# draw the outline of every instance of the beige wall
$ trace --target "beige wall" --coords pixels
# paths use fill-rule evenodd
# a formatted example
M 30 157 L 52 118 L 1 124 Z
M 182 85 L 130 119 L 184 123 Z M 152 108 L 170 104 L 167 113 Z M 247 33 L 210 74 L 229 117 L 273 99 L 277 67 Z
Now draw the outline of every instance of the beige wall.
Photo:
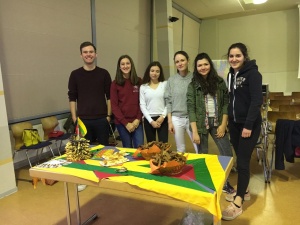
M 10 149 L 10 145 L 9 130 L 8 123 L 6 115 L 7 114 L 6 110 L 6 106 L 5 102 L 4 95 L 2 76 L 1 67 L 1 62 L 0 65 L 0 135 L 1 133 L 0 140 L 0 173 L 1 177 L 0 188 L 0 199 L 5 196 L 15 192 L 17 191 L 12 156 Z
M 250 58 L 256 59 L 259 69 L 263 76 L 263 82 L 270 84 L 270 91 L 285 91 L 287 94 L 293 91 L 300 91 L 300 79 L 297 78 L 298 73 L 299 51 L 299 28 L 298 9 L 288 10 L 231 19 L 219 20 L 204 20 L 201 25 L 200 42 L 200 48 L 211 54 L 214 59 L 221 59 L 227 52 L 228 47 L 233 43 L 238 42 L 243 42 L 248 46 Z
M 15 0 L 0 0 L 0 60 L 2 64 L 4 90 L 7 92 L 5 96 L 9 121 L 21 120 L 68 110 L 69 106 L 67 94 L 68 79 L 71 71 L 83 65 L 80 55 L 79 46 L 83 41 L 92 41 L 91 18 L 91 11 L 90 0 L 62 0 L 58 1 L 36 0 L 25 1 Z M 98 50 L 98 65 L 108 70 L 114 79 L 118 57 L 123 54 L 129 54 L 133 58 L 138 74 L 142 77 L 145 69 L 150 60 L 150 0 L 131 0 L 129 5 L 128 1 L 111 0 L 95 0 L 96 26 L 96 46 Z
M 2 180 L 0 187 L 0 198 L 10 192 L 15 191 L 15 180 L 12 156 L 11 152 L 12 148 L 8 127 L 8 120 L 27 118 L 46 114 L 69 109 L 67 90 L 68 79 L 71 71 L 83 65 L 80 56 L 79 45 L 84 41 L 92 41 L 90 0 L 62 0 L 58 1 L 36 0 L 0 0 L 0 61 L 2 68 L 3 86 L 1 78 L 0 83 L 0 145 L 1 149 L 0 160 L 0 172 Z M 96 0 L 96 35 L 98 54 L 98 62 L 99 66 L 106 68 L 114 79 L 116 69 L 117 59 L 122 54 L 128 54 L 132 56 L 139 76 L 143 76 L 144 71 L 150 60 L 150 0 L 133 0 L 129 1 L 111 0 Z M 25 153 L 20 151 L 20 155 L 19 160 L 25 160 Z M 5 104 L 9 115 L 8 119 Z M 6 170 L 5 176 L 1 175 Z
M 151 2 L 147 0 L 131 0 L 129 5 L 129 1 L 111 0 L 102 0 L 100 1 L 96 0 L 96 25 L 98 54 L 98 65 L 108 70 L 114 79 L 115 76 L 118 58 L 122 55 L 127 54 L 131 56 L 134 62 L 138 75 L 142 78 L 145 70 L 150 61 L 150 26 Z
M 173 44 L 173 51 L 175 52 L 167 53 L 172 55 L 172 60 L 169 65 L 170 69 L 170 75 L 173 75 L 176 73 L 176 69 L 174 65 L 173 58 L 174 53 L 180 50 L 183 50 L 187 52 L 190 58 L 189 68 L 192 72 L 193 68 L 193 61 L 199 51 L 200 29 L 200 23 L 199 23 L 187 16 L 177 10 L 173 8 L 172 11 L 172 15 L 168 15 L 173 16 L 179 18 L 179 20 L 173 23 L 169 23 L 169 27 L 171 27 L 173 34 L 172 38 L 167 41 L 174 43 Z M 153 37 L 153 60 L 157 60 L 158 51 L 162 50 L 157 48 L 157 39 L 156 30 L 154 28 Z M 155 12 L 154 14 L 154 23 L 153 25 L 156 29 L 155 17 Z M 169 75 L 166 76 L 168 79 Z

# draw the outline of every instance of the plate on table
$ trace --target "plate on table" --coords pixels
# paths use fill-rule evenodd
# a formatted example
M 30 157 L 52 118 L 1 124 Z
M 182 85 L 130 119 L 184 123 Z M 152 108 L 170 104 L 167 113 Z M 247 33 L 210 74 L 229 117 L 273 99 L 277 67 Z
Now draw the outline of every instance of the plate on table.
M 102 149 L 94 154 L 93 158 L 91 159 L 96 159 L 100 160 L 100 165 L 103 166 L 112 166 L 121 165 L 124 163 L 129 161 L 129 160 L 126 156 L 130 155 L 126 151 L 111 147 L 107 147 L 103 149 Z

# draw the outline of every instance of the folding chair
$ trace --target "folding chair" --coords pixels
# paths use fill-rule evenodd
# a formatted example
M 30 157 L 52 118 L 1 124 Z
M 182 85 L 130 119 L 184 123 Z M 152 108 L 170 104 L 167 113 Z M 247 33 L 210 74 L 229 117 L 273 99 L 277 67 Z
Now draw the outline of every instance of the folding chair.
M 23 122 L 19 123 L 11 125 L 11 128 L 12 132 L 15 142 L 15 146 L 13 156 L 14 159 L 16 153 L 17 153 L 20 151 L 25 150 L 25 153 L 30 167 L 32 167 L 32 164 L 30 158 L 28 154 L 28 151 L 36 151 L 36 160 L 38 164 L 41 156 L 45 147 L 48 147 L 54 158 L 54 154 L 53 151 L 51 147 L 52 143 L 48 141 L 44 141 L 39 143 L 38 144 L 26 147 L 23 142 L 22 138 L 24 129 L 32 129 L 32 124 L 29 122 Z M 40 154 L 39 151 L 39 150 L 41 150 Z
M 269 104 L 267 96 L 268 98 L 268 93 L 266 93 L 266 97 L 262 106 L 261 110 L 262 118 L 263 118 L 261 126 L 261 133 L 258 141 L 256 146 L 255 147 L 257 155 L 258 163 L 263 166 L 263 170 L 265 181 L 265 183 L 270 183 L 271 169 L 270 164 L 268 158 L 269 138 L 269 134 L 272 130 L 272 128 L 271 124 L 268 120 L 268 113 Z
M 59 155 L 61 155 L 61 149 L 62 143 L 63 141 L 68 139 L 71 137 L 72 133 L 65 133 L 61 136 L 57 137 L 53 137 L 49 138 L 49 134 L 55 130 L 55 129 L 58 125 L 59 124 L 57 119 L 55 116 L 51 116 L 51 117 L 42 118 L 41 121 L 44 132 L 44 140 L 47 140 L 51 142 L 53 141 L 56 145 Z

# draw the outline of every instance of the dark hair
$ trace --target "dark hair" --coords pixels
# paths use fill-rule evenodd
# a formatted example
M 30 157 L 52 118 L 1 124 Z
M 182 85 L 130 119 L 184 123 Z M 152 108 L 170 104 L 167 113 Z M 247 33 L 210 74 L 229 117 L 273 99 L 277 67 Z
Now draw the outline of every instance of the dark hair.
M 245 44 L 241 43 L 235 43 L 231 45 L 228 50 L 227 55 L 227 59 L 229 58 L 230 50 L 234 48 L 238 48 L 242 53 L 245 59 L 245 63 L 246 61 L 250 61 L 250 57 L 249 57 L 247 48 Z
M 117 64 L 116 75 L 115 80 L 117 84 L 123 86 L 125 82 L 125 77 L 124 79 L 123 74 L 120 68 L 120 64 L 121 60 L 126 58 L 129 59 L 130 63 L 131 63 L 130 80 L 132 85 L 138 85 L 139 83 L 139 79 L 137 75 L 136 71 L 132 58 L 128 55 L 123 55 L 119 57 Z
M 160 82 L 165 80 L 162 66 L 161 65 L 158 61 L 154 61 L 150 63 L 146 69 L 144 75 L 142 82 L 143 84 L 150 83 L 150 71 L 153 66 L 158 66 L 160 70 L 160 75 L 158 79 L 159 83 Z
M 202 91 L 205 95 L 209 93 L 210 95 L 215 96 L 217 90 L 218 80 L 218 74 L 211 59 L 207 53 L 199 53 L 196 57 L 194 61 L 194 66 L 193 77 L 192 81 L 200 84 L 201 88 Z M 206 78 L 206 80 L 197 70 L 197 61 L 202 59 L 206 59 L 210 65 L 210 70 Z
M 175 59 L 175 57 L 179 54 L 184 55 L 185 56 L 187 60 L 189 60 L 189 56 L 185 51 L 181 50 L 176 52 L 175 53 L 173 59 L 174 61 Z
M 96 48 L 94 44 L 88 41 L 84 42 L 80 45 L 80 53 L 82 53 L 82 48 L 89 46 L 91 46 L 95 49 L 94 50 L 96 54 Z

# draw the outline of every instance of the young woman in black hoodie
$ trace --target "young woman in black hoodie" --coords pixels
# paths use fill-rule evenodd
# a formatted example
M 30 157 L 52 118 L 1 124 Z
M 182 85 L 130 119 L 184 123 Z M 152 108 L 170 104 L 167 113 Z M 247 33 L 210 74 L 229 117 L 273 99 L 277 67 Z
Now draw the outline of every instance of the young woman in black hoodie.
M 233 220 L 242 213 L 242 205 L 244 200 L 250 200 L 250 196 L 248 188 L 250 177 L 250 159 L 260 134 L 262 119 L 260 109 L 263 101 L 262 90 L 262 77 L 258 70 L 255 60 L 250 60 L 246 46 L 242 43 L 235 43 L 230 46 L 227 53 L 227 58 L 230 65 L 230 70 L 228 76 L 228 87 L 230 99 L 228 110 L 230 140 L 236 153 L 237 159 L 238 180 L 237 181 L 237 193 L 226 195 L 226 200 L 231 201 L 231 203 L 222 213 L 222 218 L 225 220 Z

